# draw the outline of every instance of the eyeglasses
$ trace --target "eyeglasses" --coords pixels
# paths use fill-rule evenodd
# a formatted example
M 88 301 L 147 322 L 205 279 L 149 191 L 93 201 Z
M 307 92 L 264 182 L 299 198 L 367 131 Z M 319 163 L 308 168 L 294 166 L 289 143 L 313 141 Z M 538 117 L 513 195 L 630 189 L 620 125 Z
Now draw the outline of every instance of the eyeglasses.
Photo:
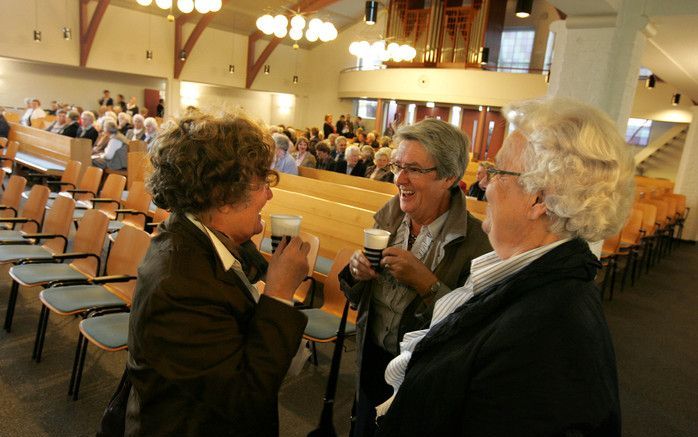
M 427 168 L 423 168 L 418 166 L 410 165 L 405 165 L 403 166 L 395 162 L 389 163 L 390 169 L 396 176 L 400 172 L 404 171 L 408 176 L 419 174 L 426 174 L 437 170 L 437 167 Z
M 502 175 L 521 176 L 523 173 L 504 170 L 500 170 L 493 166 L 485 166 L 486 174 L 486 183 L 489 183 L 494 177 L 498 175 Z

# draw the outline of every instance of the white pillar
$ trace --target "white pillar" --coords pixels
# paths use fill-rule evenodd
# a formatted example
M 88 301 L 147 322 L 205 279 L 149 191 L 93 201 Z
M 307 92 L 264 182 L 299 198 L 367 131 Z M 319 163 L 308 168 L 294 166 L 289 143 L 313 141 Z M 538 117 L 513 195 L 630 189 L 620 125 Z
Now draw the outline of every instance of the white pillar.
M 179 117 L 181 113 L 181 81 L 177 79 L 171 78 L 167 78 L 165 103 L 166 113 L 166 117 Z
M 693 106 L 691 110 L 693 118 L 688 130 L 677 174 L 674 192 L 678 194 L 682 194 L 686 196 L 687 206 L 692 209 L 685 224 L 682 237 L 687 240 L 698 241 L 698 170 L 698 132 L 698 106 Z
M 637 84 L 642 53 L 647 39 L 643 32 L 647 24 L 647 18 L 643 16 L 632 0 L 625 0 L 617 14 L 598 16 L 570 16 L 564 21 L 558 21 L 551 24 L 551 31 L 555 32 L 555 46 L 548 95 L 569 97 L 586 102 L 603 110 L 615 121 L 621 131 L 625 131 Z

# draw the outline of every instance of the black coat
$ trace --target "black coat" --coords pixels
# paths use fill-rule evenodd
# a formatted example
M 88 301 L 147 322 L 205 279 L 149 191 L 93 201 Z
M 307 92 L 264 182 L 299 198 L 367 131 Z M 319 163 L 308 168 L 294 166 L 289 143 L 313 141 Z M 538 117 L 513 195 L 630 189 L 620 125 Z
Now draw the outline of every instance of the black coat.
M 405 379 L 387 414 L 379 420 L 380 436 L 596 436 L 620 436 L 621 425 L 615 357 L 609 332 L 605 320 L 598 289 L 592 281 L 600 264 L 582 240 L 573 240 L 555 248 L 507 281 L 475 297 L 437 325 L 416 347 L 407 370 Z
M 154 238 L 138 272 L 138 280 L 130 316 L 128 372 L 133 385 L 129 398 L 126 421 L 126 436 L 223 436 L 278 436 L 278 391 L 292 359 L 297 352 L 307 319 L 301 312 L 272 298 L 262 295 L 257 305 L 244 284 L 233 270 L 224 271 L 211 240 L 183 215 L 175 213 L 161 226 L 159 234 Z M 266 263 L 249 240 L 240 249 L 241 254 L 260 272 L 266 271 Z
M 359 160 L 352 170 L 350 175 L 364 177 L 366 172 L 366 168 L 363 163 L 363 162 Z M 348 161 L 344 160 L 337 161 L 335 166 L 334 171 L 339 173 L 346 174 L 347 168 L 347 162 Z
M 79 124 L 76 122 L 71 122 L 62 130 L 61 135 L 62 135 L 74 138 L 77 136 L 79 128 L 80 128 Z
M 9 134 L 10 129 L 10 125 L 2 114 L 0 114 L 0 137 L 2 137 L 7 138 Z
M 84 127 L 80 127 L 77 132 L 76 138 L 86 138 L 91 140 L 92 145 L 94 145 L 95 141 L 96 141 L 99 134 L 95 128 L 93 127 L 95 126 L 91 126 L 87 129 L 84 129 Z

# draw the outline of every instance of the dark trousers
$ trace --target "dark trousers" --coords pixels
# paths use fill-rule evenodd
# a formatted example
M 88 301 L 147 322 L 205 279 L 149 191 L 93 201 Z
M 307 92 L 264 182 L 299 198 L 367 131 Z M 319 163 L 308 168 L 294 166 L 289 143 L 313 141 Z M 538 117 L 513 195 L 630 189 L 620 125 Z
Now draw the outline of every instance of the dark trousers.
M 387 365 L 395 356 L 374 343 L 370 339 L 366 338 L 362 355 L 359 392 L 355 413 L 355 422 L 353 428 L 353 437 L 372 437 L 376 431 L 376 407 L 386 401 L 393 393 L 392 387 L 385 382 L 384 375 Z

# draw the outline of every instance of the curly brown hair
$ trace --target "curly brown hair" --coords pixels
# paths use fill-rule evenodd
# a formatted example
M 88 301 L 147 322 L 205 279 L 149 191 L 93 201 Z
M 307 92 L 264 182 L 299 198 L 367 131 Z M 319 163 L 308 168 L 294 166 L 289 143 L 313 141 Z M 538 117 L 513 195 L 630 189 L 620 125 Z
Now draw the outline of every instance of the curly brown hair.
M 150 160 L 153 166 L 153 173 L 148 177 L 147 185 L 157 206 L 175 212 L 195 214 L 228 204 L 233 205 L 245 202 L 249 197 L 250 190 L 261 180 L 273 186 L 278 180 L 278 173 L 270 169 L 275 149 L 273 140 L 266 129 L 245 115 L 241 114 L 228 114 L 218 117 L 202 113 L 190 112 L 175 124 L 159 134 L 150 153 Z

